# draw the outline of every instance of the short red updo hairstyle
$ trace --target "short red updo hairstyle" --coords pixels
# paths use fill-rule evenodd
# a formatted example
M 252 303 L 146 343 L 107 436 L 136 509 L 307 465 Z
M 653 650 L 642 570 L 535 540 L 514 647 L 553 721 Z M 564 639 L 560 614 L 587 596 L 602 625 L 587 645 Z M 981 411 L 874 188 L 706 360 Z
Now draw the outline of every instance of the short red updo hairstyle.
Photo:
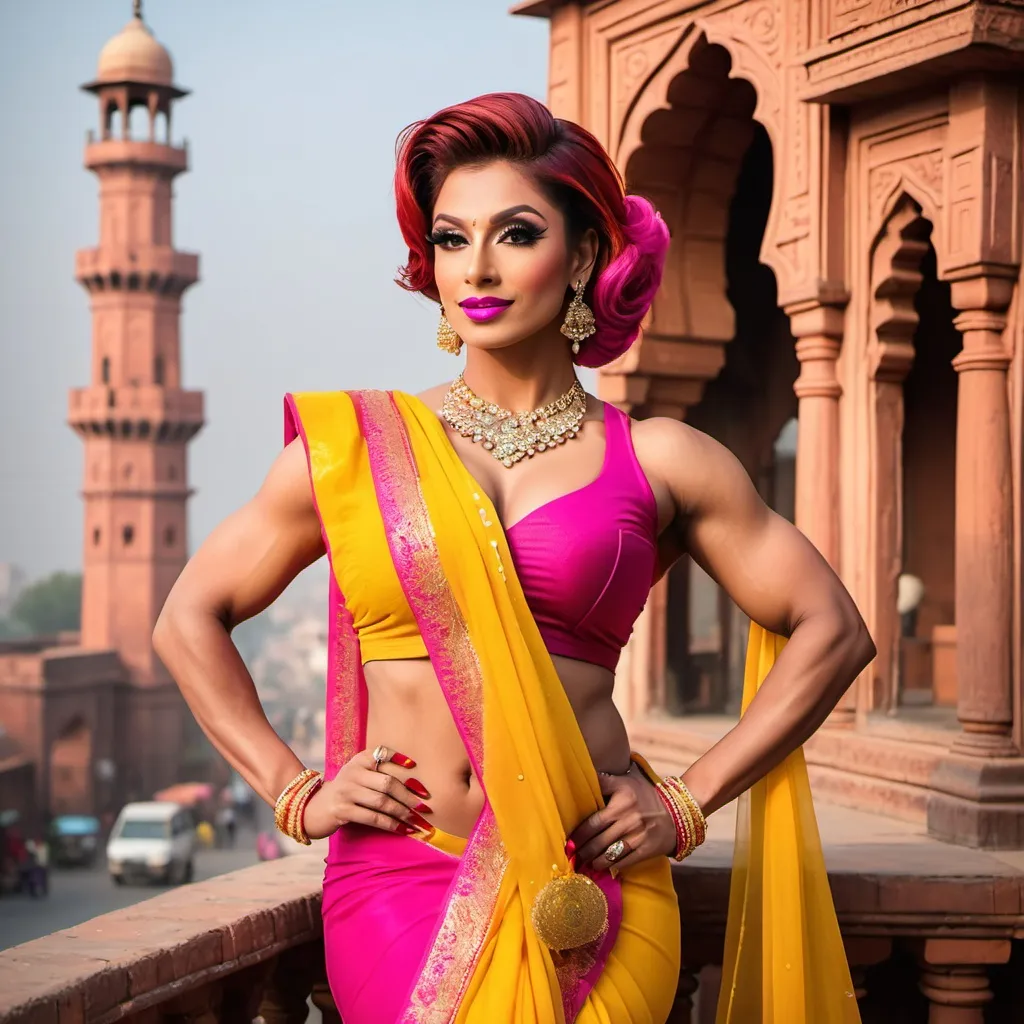
M 452 106 L 407 127 L 398 139 L 395 190 L 399 226 L 409 250 L 408 263 L 399 269 L 398 284 L 438 301 L 433 265 L 434 251 L 426 237 L 436 198 L 448 174 L 457 167 L 503 160 L 516 164 L 565 216 L 571 245 L 592 227 L 599 238 L 598 258 L 584 297 L 595 313 L 597 330 L 574 358 L 576 364 L 593 367 L 604 365 L 623 353 L 636 338 L 659 285 L 669 242 L 667 226 L 647 199 L 625 194 L 623 182 L 611 158 L 593 135 L 575 123 L 554 117 L 543 104 L 521 93 L 492 93 Z

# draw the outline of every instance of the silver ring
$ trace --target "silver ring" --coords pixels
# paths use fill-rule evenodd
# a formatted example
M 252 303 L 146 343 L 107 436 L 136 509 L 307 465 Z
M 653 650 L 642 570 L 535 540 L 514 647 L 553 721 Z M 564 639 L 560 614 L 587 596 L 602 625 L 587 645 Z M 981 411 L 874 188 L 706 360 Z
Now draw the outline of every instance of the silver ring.
M 379 745 L 374 748 L 372 755 L 374 760 L 374 771 L 379 771 L 381 764 L 388 759 L 390 755 L 388 748 L 383 745 Z
M 620 839 L 614 842 L 607 847 L 604 854 L 605 857 L 611 864 L 622 858 L 626 853 L 630 852 L 628 846 L 624 840 Z

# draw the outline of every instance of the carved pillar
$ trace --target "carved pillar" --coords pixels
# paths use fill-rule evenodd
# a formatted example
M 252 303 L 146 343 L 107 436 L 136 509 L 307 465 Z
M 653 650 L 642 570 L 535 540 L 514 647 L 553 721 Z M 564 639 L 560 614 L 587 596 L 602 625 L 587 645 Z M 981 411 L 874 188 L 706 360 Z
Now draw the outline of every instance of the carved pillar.
M 994 999 L 988 978 L 988 966 L 1006 963 L 1010 956 L 1011 944 L 1009 940 L 965 940 L 931 939 L 924 942 L 920 957 L 921 967 L 920 989 L 930 1002 L 929 1024 L 984 1024 L 984 1007 Z
M 839 305 L 825 305 L 816 298 L 786 305 L 801 371 L 793 387 L 799 402 L 796 469 L 796 524 L 837 572 L 839 568 L 839 401 L 842 391 L 835 371 L 843 333 L 843 308 Z M 856 688 L 851 686 L 829 717 L 828 724 L 849 727 L 854 724 L 856 709 Z
M 1012 477 L 1007 368 L 1011 359 L 1004 333 L 1007 312 L 1020 267 L 1020 221 L 1012 212 L 1020 209 L 1020 99 L 1018 83 L 979 76 L 958 81 L 950 90 L 949 191 L 940 277 L 951 283 L 951 297 L 963 345 L 953 364 L 958 372 L 955 571 L 956 660 L 958 681 L 958 715 L 963 730 L 932 776 L 927 825 L 931 834 L 974 846 L 1017 849 L 1024 843 L 1024 759 L 1014 758 L 1012 673 L 1013 603 Z
M 1005 756 L 1017 753 L 1012 740 L 1013 708 L 1011 675 L 1013 547 L 1012 538 L 1011 460 L 1007 371 L 1011 358 L 1002 338 L 1015 277 L 1003 276 L 978 267 L 960 271 L 952 282 L 952 304 L 962 312 L 954 320 L 963 337 L 963 349 L 952 363 L 959 374 L 957 407 L 955 596 L 957 636 L 958 717 L 963 730 L 953 749 L 980 756 Z
M 834 569 L 839 569 L 839 399 L 843 391 L 837 379 L 836 366 L 843 334 L 843 308 L 812 300 L 786 306 L 801 371 L 793 387 L 799 401 L 796 476 L 796 524 Z
M 1019 222 L 1010 212 L 1020 208 L 1019 86 L 994 77 L 978 76 L 960 81 L 950 90 L 950 137 L 957 149 L 948 154 L 951 182 L 942 277 L 952 283 L 952 305 L 961 312 L 954 320 L 963 337 L 963 349 L 953 363 L 958 372 L 955 588 L 957 638 L 958 714 L 964 730 L 955 747 L 964 753 L 997 756 L 1016 752 L 1011 739 L 1013 714 L 1011 688 L 1012 598 L 1012 535 L 1011 476 L 1007 368 L 1011 359 L 1002 334 L 1020 263 Z
M 923 971 L 920 983 L 921 992 L 929 999 L 929 1024 L 984 1024 L 984 1007 L 994 998 L 988 983 L 986 968 L 981 965 L 968 965 L 959 967 L 946 966 Z

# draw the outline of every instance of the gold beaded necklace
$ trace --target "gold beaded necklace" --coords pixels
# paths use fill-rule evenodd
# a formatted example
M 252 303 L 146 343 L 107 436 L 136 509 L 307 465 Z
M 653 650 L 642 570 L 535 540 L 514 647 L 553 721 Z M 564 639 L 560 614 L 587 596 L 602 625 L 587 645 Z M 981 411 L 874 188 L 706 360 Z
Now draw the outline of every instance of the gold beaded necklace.
M 552 448 L 578 435 L 586 408 L 586 393 L 577 378 L 565 393 L 542 407 L 517 413 L 485 401 L 471 390 L 460 373 L 449 388 L 443 401 L 442 414 L 450 426 L 462 436 L 472 438 L 506 467 L 511 467 L 520 460 Z

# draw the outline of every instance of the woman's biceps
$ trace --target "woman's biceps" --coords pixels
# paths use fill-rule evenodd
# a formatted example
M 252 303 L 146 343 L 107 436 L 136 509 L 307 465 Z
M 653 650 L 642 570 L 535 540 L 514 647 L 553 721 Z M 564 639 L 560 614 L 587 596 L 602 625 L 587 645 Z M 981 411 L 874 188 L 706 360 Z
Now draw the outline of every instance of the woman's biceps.
M 730 523 L 696 522 L 691 532 L 691 554 L 746 615 L 767 629 L 787 635 L 806 609 L 826 594 L 831 576 L 831 570 L 805 536 L 786 520 L 769 511 L 766 516 Z

